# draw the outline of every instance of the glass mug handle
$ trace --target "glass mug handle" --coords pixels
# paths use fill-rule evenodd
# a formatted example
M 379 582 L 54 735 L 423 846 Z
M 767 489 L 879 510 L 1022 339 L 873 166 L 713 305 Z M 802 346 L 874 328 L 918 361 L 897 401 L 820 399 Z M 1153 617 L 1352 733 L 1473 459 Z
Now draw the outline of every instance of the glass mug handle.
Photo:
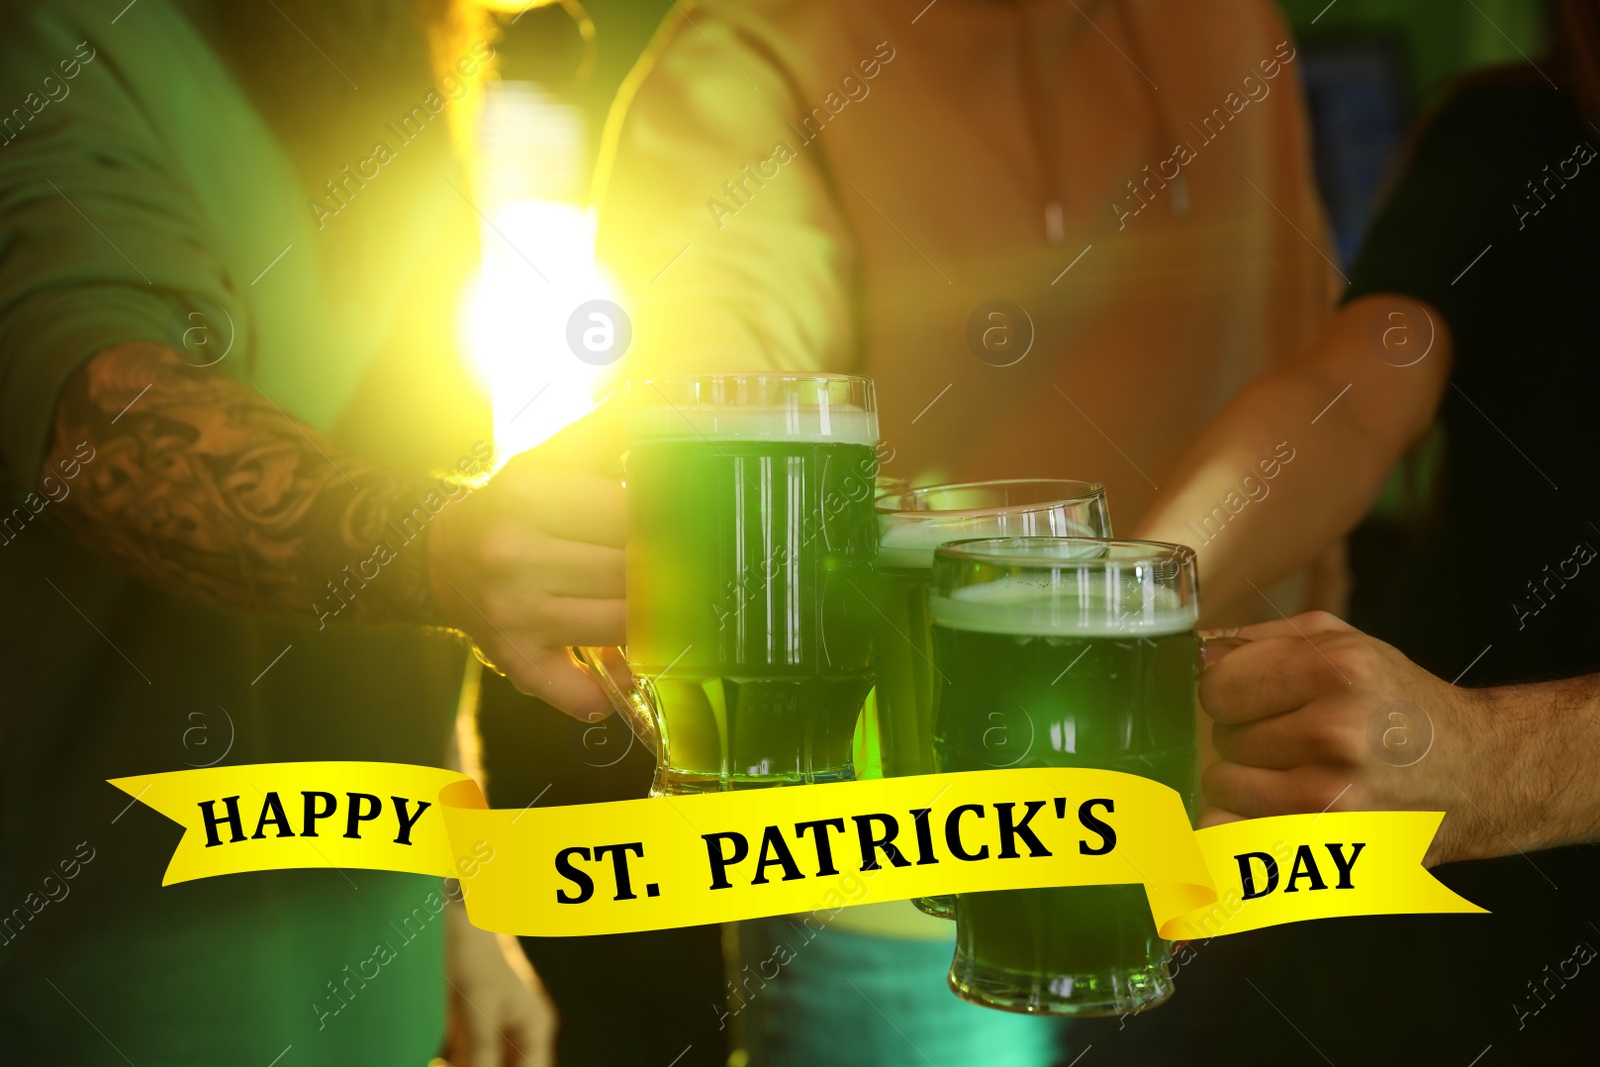
M 627 670 L 623 648 L 615 646 L 581 646 L 570 649 L 574 659 L 594 680 L 608 699 L 614 710 L 622 716 L 634 734 L 651 752 L 659 755 L 659 734 L 648 681 L 633 680 L 624 684 L 617 680 L 617 667 Z
M 1202 671 L 1209 665 L 1208 654 L 1212 649 L 1225 650 L 1231 650 L 1250 643 L 1250 639 L 1237 636 L 1226 631 L 1208 633 L 1201 633 L 1199 639 L 1199 666 Z

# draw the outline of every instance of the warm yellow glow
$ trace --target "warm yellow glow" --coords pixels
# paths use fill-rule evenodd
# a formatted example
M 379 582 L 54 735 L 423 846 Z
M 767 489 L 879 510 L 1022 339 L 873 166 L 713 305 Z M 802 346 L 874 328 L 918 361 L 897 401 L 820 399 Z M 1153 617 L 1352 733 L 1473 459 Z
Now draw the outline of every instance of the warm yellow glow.
M 579 306 L 594 299 L 615 299 L 614 291 L 594 264 L 592 216 L 576 202 L 581 193 L 574 179 L 582 146 L 582 129 L 575 112 L 552 102 L 531 85 L 495 83 L 487 100 L 479 142 L 479 209 L 487 218 L 482 230 L 482 266 L 465 300 L 462 332 L 470 361 L 492 401 L 497 458 L 502 460 L 536 445 L 591 410 L 594 390 L 606 369 L 580 360 L 568 344 L 568 321 Z
M 468 354 L 492 401 L 497 456 L 503 459 L 536 445 L 592 409 L 593 391 L 605 369 L 581 361 L 568 346 L 567 324 L 575 308 L 591 299 L 615 297 L 593 262 L 593 219 L 575 205 L 549 201 L 522 201 L 495 210 L 484 230 L 484 254 L 482 270 L 468 294 L 465 330 Z

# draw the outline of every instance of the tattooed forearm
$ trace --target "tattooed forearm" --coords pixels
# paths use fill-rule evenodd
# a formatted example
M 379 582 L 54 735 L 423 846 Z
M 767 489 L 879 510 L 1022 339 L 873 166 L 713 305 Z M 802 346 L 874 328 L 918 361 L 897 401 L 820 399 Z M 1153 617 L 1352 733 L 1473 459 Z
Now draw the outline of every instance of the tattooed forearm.
M 63 502 L 60 519 L 82 540 L 151 585 L 225 606 L 281 614 L 340 616 L 342 621 L 439 622 L 427 585 L 423 535 L 441 488 L 437 479 L 407 478 L 342 451 L 314 430 L 293 420 L 254 387 L 209 370 L 195 369 L 160 344 L 129 343 L 101 351 L 80 367 L 61 395 L 46 472 L 87 440 L 96 452 L 82 485 Z M 381 571 L 350 578 L 385 545 Z

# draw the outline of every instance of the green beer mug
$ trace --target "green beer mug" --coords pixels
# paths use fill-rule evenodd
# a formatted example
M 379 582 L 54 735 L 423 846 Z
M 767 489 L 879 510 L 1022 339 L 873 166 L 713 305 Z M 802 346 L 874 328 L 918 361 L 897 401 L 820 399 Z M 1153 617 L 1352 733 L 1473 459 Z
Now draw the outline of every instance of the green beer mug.
M 580 649 L 580 657 L 638 735 L 657 750 L 656 796 L 776 785 L 846 781 L 854 777 L 851 746 L 857 719 L 873 681 L 871 581 L 875 539 L 872 514 L 878 435 L 873 382 L 862 377 L 828 374 L 712 374 L 629 382 L 627 392 L 628 441 L 627 646 L 624 650 Z
M 934 745 L 942 772 L 993 768 L 997 746 L 1008 752 L 1009 767 L 1099 767 L 1154 779 L 1180 792 L 1193 815 L 1196 751 L 1193 688 L 1199 665 L 1198 597 L 1194 551 L 1185 546 L 1152 542 L 1049 538 L 1006 538 L 951 543 L 937 549 L 930 593 L 936 685 Z M 1007 1010 L 1054 1015 L 1118 1014 L 1146 1009 L 1167 999 L 1173 988 L 1167 962 L 1171 946 L 1154 929 L 1143 885 L 1130 884 L 966 893 L 956 895 L 957 947 L 948 982 L 963 1000 Z
M 932 704 L 934 683 L 931 624 L 928 614 L 928 592 L 936 547 L 949 541 L 1002 536 L 1110 537 L 1111 527 L 1104 488 L 1096 482 L 1058 479 L 1014 479 L 920 487 L 880 496 L 875 506 L 879 541 L 876 574 L 878 660 L 874 707 L 884 777 L 934 773 Z M 954 897 L 917 898 L 916 906 L 929 915 L 953 919 Z M 996 751 L 994 767 L 1008 766 L 1009 756 Z

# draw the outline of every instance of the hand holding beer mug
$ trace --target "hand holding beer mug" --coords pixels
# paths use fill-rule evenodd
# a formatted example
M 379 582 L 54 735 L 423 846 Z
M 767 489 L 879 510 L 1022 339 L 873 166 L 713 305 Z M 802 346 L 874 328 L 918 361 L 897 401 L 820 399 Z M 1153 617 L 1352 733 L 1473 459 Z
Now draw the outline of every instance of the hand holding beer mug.
M 624 633 L 624 545 L 626 534 L 626 494 L 614 473 L 625 444 L 621 404 L 609 402 L 537 447 L 513 457 L 474 492 L 458 485 L 430 525 L 422 502 L 401 519 L 402 532 L 425 525 L 428 578 L 434 602 L 447 623 L 470 635 L 482 657 L 522 690 L 578 718 L 603 698 L 593 679 L 571 661 L 570 645 L 621 641 Z M 486 468 L 491 457 L 474 448 L 474 455 Z
M 852 780 L 851 744 L 858 716 L 872 683 L 872 561 L 876 543 L 872 512 L 878 435 L 873 386 L 868 379 L 843 375 L 725 374 L 634 381 L 628 384 L 627 648 L 622 653 L 633 679 L 619 678 L 615 652 L 588 647 L 579 654 L 642 739 L 657 741 L 657 776 L 651 793 L 665 795 Z
M 1199 658 L 1195 556 L 1186 546 L 1149 542 L 1056 538 L 1012 538 L 956 542 L 937 549 L 929 598 L 936 676 L 934 744 L 941 772 L 993 769 L 997 721 L 1004 727 L 1008 766 L 1101 768 L 1152 778 L 1180 792 L 1193 815 L 1195 746 L 1193 690 Z M 1174 989 L 1165 965 L 1171 946 L 1157 935 L 1142 884 L 1129 884 L 963 893 L 956 897 L 957 947 L 948 982 L 959 997 L 985 1006 L 1038 1014 L 1087 1015 L 1138 1011 L 1163 1002 Z

